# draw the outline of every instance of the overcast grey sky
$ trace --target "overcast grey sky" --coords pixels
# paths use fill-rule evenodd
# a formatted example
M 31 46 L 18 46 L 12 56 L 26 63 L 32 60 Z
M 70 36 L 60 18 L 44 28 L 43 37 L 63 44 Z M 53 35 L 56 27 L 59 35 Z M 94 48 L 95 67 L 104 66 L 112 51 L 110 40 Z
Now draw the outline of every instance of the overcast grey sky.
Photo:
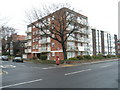
M 48 5 L 49 5 L 53 3 L 68 3 L 72 5 L 72 7 L 80 11 L 81 14 L 83 14 L 88 17 L 88 21 L 90 25 L 90 26 L 95 27 L 100 30 L 107 31 L 109 31 L 111 33 L 118 34 L 118 1 L 120 0 L 1 0 L 0 5 L 0 17 L 7 17 L 8 23 L 8 25 L 13 27 L 17 29 L 18 29 L 19 34 L 25 34 L 26 26 L 27 25 L 24 21 L 25 17 L 25 11 L 31 9 L 33 7 L 39 7 L 40 9 L 41 5 L 47 4 Z

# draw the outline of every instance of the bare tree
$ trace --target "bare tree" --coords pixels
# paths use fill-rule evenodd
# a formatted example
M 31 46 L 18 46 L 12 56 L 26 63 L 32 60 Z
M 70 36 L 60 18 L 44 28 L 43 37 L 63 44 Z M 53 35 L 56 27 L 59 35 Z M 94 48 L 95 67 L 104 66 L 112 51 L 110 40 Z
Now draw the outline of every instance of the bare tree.
M 67 39 L 71 36 L 72 37 L 76 37 L 72 35 L 73 32 L 79 29 L 79 25 L 77 21 L 77 18 L 75 14 L 76 14 L 73 10 L 67 9 L 71 7 L 69 6 L 71 5 L 65 4 L 56 5 L 54 4 L 49 7 L 45 6 L 44 8 L 44 5 L 42 11 L 41 9 L 37 9 L 33 8 L 29 14 L 27 11 L 27 17 L 31 24 L 28 26 L 33 26 L 39 30 L 39 34 L 38 34 L 39 36 L 41 32 L 42 33 L 48 37 L 52 38 L 52 39 L 57 41 L 61 44 L 63 52 L 64 58 L 65 59 L 67 59 L 67 53 L 66 48 L 67 50 L 66 43 Z M 51 33 L 48 33 L 49 32 Z M 37 34 L 36 35 L 37 37 Z
M 2 26 L 0 29 L 1 37 L 2 43 L 1 47 L 2 45 L 2 52 L 4 55 L 7 51 L 8 49 L 9 51 L 10 54 L 10 44 L 12 41 L 12 37 L 10 36 L 16 32 L 16 29 L 15 29 L 11 27 L 6 26 Z

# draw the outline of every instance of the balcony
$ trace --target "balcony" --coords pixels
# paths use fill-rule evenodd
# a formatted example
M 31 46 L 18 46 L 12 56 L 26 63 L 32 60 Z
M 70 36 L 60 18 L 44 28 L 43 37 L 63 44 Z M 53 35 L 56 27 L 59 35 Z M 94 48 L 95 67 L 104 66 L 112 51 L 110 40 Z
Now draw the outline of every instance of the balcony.
M 28 53 L 28 51 L 29 50 L 25 49 L 25 53 Z
M 32 32 L 32 31 L 31 27 L 28 27 L 26 33 L 28 33 Z
M 81 51 L 85 51 L 84 46 L 78 46 L 78 50 Z
M 27 40 L 32 39 L 32 36 L 27 36 Z
M 90 43 L 90 39 L 88 38 L 84 38 L 84 42 L 89 43 Z
M 67 51 L 90 51 L 90 48 L 85 46 L 72 46 L 70 47 L 71 46 L 67 47 Z
M 41 40 L 38 42 L 41 44 L 51 43 L 51 39 L 49 38 Z
M 84 47 L 84 51 L 90 51 L 90 48 L 86 46 Z
M 39 47 L 39 52 L 50 52 L 51 50 L 51 48 L 49 47 L 41 47 L 40 49 Z
M 78 51 L 78 48 L 75 46 L 70 46 L 72 47 L 68 46 L 67 49 L 67 51 Z
M 46 32 L 46 34 L 50 34 L 50 31 L 48 29 L 47 31 L 45 30 L 44 29 L 45 33 L 41 31 L 40 34 L 40 35 L 44 35 Z
M 31 49 L 25 49 L 25 53 L 31 53 Z
M 79 42 L 84 42 L 84 38 L 80 38 L 75 41 Z
M 32 42 L 27 42 L 26 46 L 27 45 L 28 46 L 32 46 Z

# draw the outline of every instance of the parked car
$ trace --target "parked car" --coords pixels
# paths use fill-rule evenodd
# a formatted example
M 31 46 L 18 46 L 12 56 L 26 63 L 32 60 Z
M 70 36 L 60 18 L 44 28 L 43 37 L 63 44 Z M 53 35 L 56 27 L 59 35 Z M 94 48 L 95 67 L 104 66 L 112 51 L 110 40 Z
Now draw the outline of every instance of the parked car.
M 8 56 L 3 56 L 1 57 L 3 61 L 8 61 Z
M 15 57 L 13 60 L 13 62 L 23 62 L 23 59 L 20 57 Z

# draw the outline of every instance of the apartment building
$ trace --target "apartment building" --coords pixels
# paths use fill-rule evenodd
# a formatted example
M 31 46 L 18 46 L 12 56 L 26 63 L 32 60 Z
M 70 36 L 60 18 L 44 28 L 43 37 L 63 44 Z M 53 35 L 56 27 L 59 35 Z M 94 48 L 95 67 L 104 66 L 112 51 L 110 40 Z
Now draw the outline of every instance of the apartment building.
M 91 45 L 90 50 L 91 51 L 90 55 L 96 55 L 100 53 L 104 55 L 117 55 L 117 35 L 111 34 L 105 31 L 99 30 L 98 30 L 95 28 L 91 28 L 91 34 L 90 32 L 91 37 L 89 38 L 91 38 L 90 47 Z
M 17 33 L 13 34 L 10 36 L 6 38 L 8 39 L 2 39 L 2 54 L 6 54 L 7 52 L 7 54 L 17 56 L 15 55 L 23 56 L 21 55 L 25 52 L 24 51 L 26 40 L 25 39 L 25 35 L 17 35 Z
M 120 55 L 120 38 L 117 43 L 118 47 L 118 55 Z
M 90 37 L 90 32 L 88 26 L 88 17 L 85 16 L 67 8 L 63 8 L 49 15 L 42 18 L 44 21 L 42 22 L 46 22 L 47 19 L 47 23 L 48 27 L 53 28 L 54 25 L 52 23 L 57 24 L 55 20 L 53 19 L 57 17 L 56 14 L 57 13 L 61 12 L 65 12 L 64 15 L 64 16 L 67 15 L 68 11 L 70 13 L 65 20 L 64 26 L 65 25 L 68 23 L 68 21 L 72 15 L 74 22 L 73 20 L 65 30 L 68 31 L 72 30 L 73 29 L 76 22 L 77 22 L 79 29 L 75 30 L 69 38 L 68 37 L 66 42 L 67 52 L 67 58 L 74 57 L 78 55 L 89 55 L 90 51 L 90 47 L 89 46 L 90 40 L 89 35 Z M 43 54 L 47 55 L 47 59 L 50 60 L 55 60 L 57 55 L 58 56 L 60 57 L 60 60 L 63 60 L 63 52 L 61 44 L 57 41 L 52 39 L 52 38 L 48 37 L 39 29 L 34 26 L 36 25 L 31 24 L 27 26 L 27 32 L 26 30 L 27 36 L 27 45 L 26 43 L 27 49 L 24 51 L 27 53 L 27 57 L 30 58 L 36 57 L 38 58 Z M 43 24 L 39 22 L 39 20 L 33 23 L 37 25 L 42 27 L 44 26 Z M 47 30 L 44 31 L 48 34 L 52 34 L 53 37 L 55 37 L 55 35 L 50 32 L 48 28 Z M 59 27 L 54 27 L 54 28 L 58 28 Z M 51 16 L 53 17 L 48 17 Z M 66 35 L 67 37 L 67 34 Z

